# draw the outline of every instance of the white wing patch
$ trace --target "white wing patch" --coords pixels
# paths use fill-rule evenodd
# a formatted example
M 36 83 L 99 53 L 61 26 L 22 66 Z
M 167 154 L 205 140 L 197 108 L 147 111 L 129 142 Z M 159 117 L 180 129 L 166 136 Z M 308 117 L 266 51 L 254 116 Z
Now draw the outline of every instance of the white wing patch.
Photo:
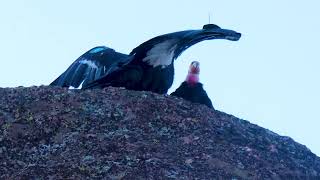
M 173 59 L 174 53 L 176 46 L 176 40 L 168 40 L 161 43 L 157 44 L 147 52 L 146 56 L 142 61 L 146 62 L 150 65 L 154 67 L 158 66 L 162 66 L 162 68 L 163 68 L 171 64 Z
M 98 66 L 92 61 L 85 59 L 81 60 L 80 59 L 79 63 L 88 65 L 90 67 L 96 69 L 98 69 Z

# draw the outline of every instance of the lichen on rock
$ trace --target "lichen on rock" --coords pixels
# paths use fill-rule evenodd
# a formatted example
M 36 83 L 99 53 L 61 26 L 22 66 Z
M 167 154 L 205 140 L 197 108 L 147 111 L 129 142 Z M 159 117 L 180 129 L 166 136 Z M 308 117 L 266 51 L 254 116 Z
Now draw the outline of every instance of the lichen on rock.
M 217 178 L 238 179 L 304 179 L 320 177 L 320 158 L 313 154 L 309 149 L 287 137 L 280 136 L 268 130 L 228 114 L 210 109 L 203 105 L 190 103 L 179 98 L 147 92 L 133 91 L 111 87 L 101 90 L 71 90 L 60 88 L 42 86 L 25 88 L 0 88 L 0 179 L 83 179 L 87 178 L 108 179 L 213 179 Z

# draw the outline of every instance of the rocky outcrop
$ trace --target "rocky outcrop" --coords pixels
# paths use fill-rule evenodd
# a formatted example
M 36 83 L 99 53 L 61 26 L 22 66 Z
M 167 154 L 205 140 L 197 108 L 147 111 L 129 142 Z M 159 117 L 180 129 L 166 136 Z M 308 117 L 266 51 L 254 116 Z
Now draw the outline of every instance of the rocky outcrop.
M 268 130 L 225 113 L 209 109 L 203 105 L 193 104 L 178 98 L 146 92 L 129 91 L 121 88 L 107 88 L 103 90 L 70 90 L 61 88 L 45 87 L 33 87 L 27 88 L 0 88 L 0 179 L 219 179 L 313 179 L 320 178 L 320 159 L 304 146 L 287 137 L 280 136 Z

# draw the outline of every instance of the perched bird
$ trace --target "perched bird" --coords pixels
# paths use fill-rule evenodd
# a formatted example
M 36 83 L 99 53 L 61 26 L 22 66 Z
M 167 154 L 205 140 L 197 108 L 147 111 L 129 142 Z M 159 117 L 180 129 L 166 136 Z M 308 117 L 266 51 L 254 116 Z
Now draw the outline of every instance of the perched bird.
M 195 44 L 204 40 L 221 39 L 236 41 L 240 39 L 241 34 L 231 30 L 223 29 L 216 25 L 212 24 L 208 24 L 199 30 L 188 30 L 161 35 L 148 40 L 132 50 L 132 52 L 128 55 L 117 52 L 110 48 L 102 46 L 91 49 L 80 57 L 62 74 L 54 81 L 49 85 L 67 87 L 72 86 L 76 88 L 82 84 L 82 89 L 97 88 L 103 88 L 108 86 L 123 87 L 133 90 L 140 90 L 151 91 L 162 94 L 165 94 L 172 85 L 174 77 L 174 66 L 173 61 L 185 50 Z
M 190 66 L 186 80 L 175 90 L 176 91 L 170 94 L 173 96 L 177 96 L 194 103 L 198 103 L 203 104 L 211 108 L 213 108 L 212 102 L 211 101 L 203 87 L 202 83 L 199 82 L 200 63 L 196 61 L 193 61 Z

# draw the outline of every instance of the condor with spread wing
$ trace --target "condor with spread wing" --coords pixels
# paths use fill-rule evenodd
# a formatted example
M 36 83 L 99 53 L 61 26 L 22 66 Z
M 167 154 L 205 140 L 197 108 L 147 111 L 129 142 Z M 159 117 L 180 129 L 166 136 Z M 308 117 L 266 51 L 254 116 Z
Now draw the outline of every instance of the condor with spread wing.
M 90 50 L 79 58 L 61 75 L 54 81 L 50 85 L 66 87 L 72 86 L 76 88 L 82 84 L 82 89 L 97 88 L 103 88 L 108 86 L 123 87 L 133 90 L 140 90 L 151 91 L 162 94 L 166 93 L 173 83 L 174 75 L 174 61 L 185 50 L 195 44 L 205 40 L 222 39 L 236 41 L 240 39 L 241 34 L 232 30 L 223 29 L 216 25 L 212 24 L 207 24 L 202 29 L 196 30 L 187 30 L 161 35 L 148 40 L 132 50 L 132 52 L 128 55 L 117 52 L 111 48 L 103 47 L 97 47 Z

